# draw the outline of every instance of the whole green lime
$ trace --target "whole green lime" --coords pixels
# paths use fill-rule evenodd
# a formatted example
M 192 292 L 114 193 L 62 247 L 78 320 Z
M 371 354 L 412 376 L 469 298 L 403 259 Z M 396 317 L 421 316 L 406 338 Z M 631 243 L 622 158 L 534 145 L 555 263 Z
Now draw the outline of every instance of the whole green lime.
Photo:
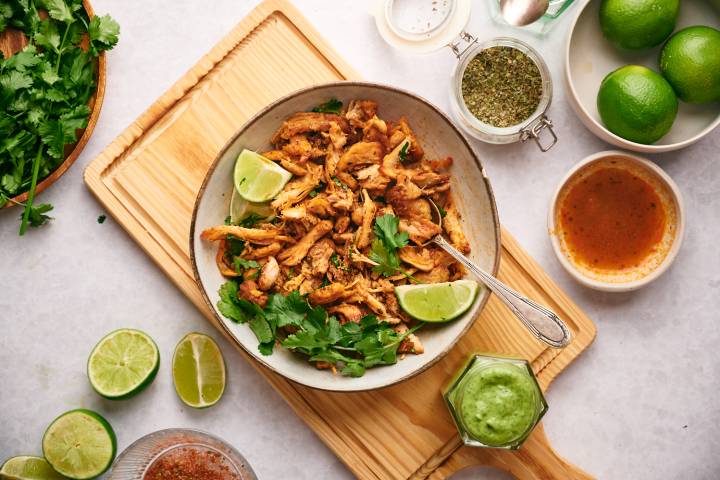
M 597 107 L 603 123 L 613 133 L 630 141 L 646 144 L 654 143 L 668 132 L 672 126 L 678 110 L 678 100 L 670 84 L 659 74 L 652 70 L 643 66 L 629 65 L 620 68 L 608 74 L 602 82 L 597 96 Z
M 678 97 L 685 102 L 694 103 L 705 103 L 720 101 L 720 30 L 705 26 L 692 26 L 679 31 L 670 38 L 661 51 L 659 61 L 660 69 L 663 75 L 673 87 Z
M 673 31 L 678 17 L 680 0 L 603 0 L 600 6 L 599 16 L 601 29 L 605 37 L 618 48 L 633 50 L 649 48 L 656 46 L 663 42 Z

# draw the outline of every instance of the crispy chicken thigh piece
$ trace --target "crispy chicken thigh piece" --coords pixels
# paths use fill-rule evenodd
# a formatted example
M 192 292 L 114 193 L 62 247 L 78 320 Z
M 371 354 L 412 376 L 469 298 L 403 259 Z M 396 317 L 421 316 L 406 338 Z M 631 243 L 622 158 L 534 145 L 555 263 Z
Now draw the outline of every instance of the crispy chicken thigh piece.
M 435 262 L 428 249 L 424 247 L 405 246 L 398 251 L 399 256 L 402 261 L 409 264 L 422 271 L 427 272 L 432 270 L 435 266 Z
M 363 213 L 362 222 L 355 238 L 355 242 L 358 249 L 363 249 L 370 245 L 372 234 L 372 226 L 377 209 L 375 204 L 368 194 L 367 190 L 362 190 L 363 200 Z
M 327 238 L 323 238 L 314 244 L 308 251 L 307 256 L 309 262 L 311 274 L 314 276 L 323 276 L 327 273 L 330 263 L 330 259 L 335 252 L 335 249 L 332 241 Z
M 469 253 L 471 249 L 466 237 L 462 229 L 461 224 L 460 215 L 453 201 L 451 201 L 446 207 L 446 215 L 443 219 L 443 228 L 450 238 L 451 243 L 460 251 L 465 254 Z
M 377 103 L 371 100 L 352 100 L 348 106 L 348 109 L 344 116 L 352 126 L 358 128 L 362 128 L 368 120 L 376 116 L 377 110 Z
M 437 224 L 425 219 L 416 217 L 408 218 L 402 218 L 401 216 L 398 229 L 408 233 L 410 240 L 411 240 L 418 245 L 423 245 L 436 235 L 441 233 L 442 229 Z
M 307 112 L 297 112 L 287 119 L 273 136 L 271 140 L 272 144 L 276 145 L 284 140 L 288 140 L 292 137 L 299 134 L 309 132 L 330 132 L 333 123 L 337 124 L 342 131 L 346 132 L 350 129 L 347 120 L 339 115 L 329 113 Z
M 307 254 L 309 250 L 315 243 L 318 240 L 331 231 L 333 227 L 333 223 L 328 220 L 323 220 L 318 223 L 295 245 L 283 251 L 277 256 L 284 265 L 292 266 L 300 263 Z
M 269 290 L 275 283 L 279 275 L 280 271 L 278 263 L 274 257 L 270 256 L 267 261 L 262 267 L 257 283 L 260 290 L 265 291 Z
M 350 171 L 357 170 L 358 168 L 380 163 L 382 159 L 384 150 L 381 144 L 377 142 L 367 142 L 361 141 L 350 146 L 341 156 L 337 168 L 340 171 Z
M 237 294 L 238 298 L 244 299 L 256 304 L 263 308 L 264 308 L 268 300 L 268 295 L 259 289 L 257 284 L 254 280 L 248 279 L 239 285 Z
M 252 260 L 256 260 L 260 259 L 277 254 L 282 248 L 282 244 L 278 242 L 274 242 L 266 246 L 261 247 L 252 249 L 246 244 L 245 249 L 243 252 L 243 257 Z
M 340 323 L 342 324 L 350 322 L 357 323 L 361 320 L 364 315 L 360 307 L 353 304 L 343 303 L 338 305 L 334 306 L 328 308 L 327 311 L 332 314 L 340 314 L 341 318 Z
M 303 200 L 313 189 L 319 185 L 322 179 L 323 167 L 308 161 L 307 166 L 308 173 L 305 175 L 292 180 L 285 186 L 280 194 L 271 202 L 271 206 L 277 210 L 282 210 L 295 204 Z
M 227 235 L 231 235 L 246 241 L 253 243 L 268 245 L 280 241 L 293 241 L 290 237 L 280 234 L 277 228 L 262 229 L 256 228 L 248 228 L 231 225 L 220 225 L 222 226 L 210 227 L 202 232 L 201 238 L 211 241 L 215 241 L 225 239 Z
M 261 155 L 273 161 L 279 162 L 281 166 L 290 172 L 294 175 L 299 176 L 303 176 L 307 174 L 307 170 L 303 166 L 298 163 L 294 161 L 284 152 L 280 150 L 273 150 L 265 152 Z
M 340 283 L 334 283 L 320 288 L 309 294 L 308 299 L 312 305 L 323 305 L 331 303 L 344 297 L 346 293 L 346 290 L 344 285 Z
M 397 178 L 400 173 L 404 170 L 404 168 L 400 160 L 400 153 L 406 145 L 410 146 L 410 140 L 406 138 L 399 142 L 397 146 L 393 148 L 394 149 L 384 156 L 381 164 L 380 171 L 384 176 L 393 179 Z

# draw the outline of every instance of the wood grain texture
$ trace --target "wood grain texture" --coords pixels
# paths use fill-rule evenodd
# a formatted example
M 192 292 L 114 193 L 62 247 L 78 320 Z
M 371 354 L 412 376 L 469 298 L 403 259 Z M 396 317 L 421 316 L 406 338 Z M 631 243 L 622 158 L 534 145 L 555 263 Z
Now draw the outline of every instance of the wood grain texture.
M 77 159 L 87 144 L 98 121 L 105 93 L 106 75 L 106 54 L 103 50 L 99 55 L 95 70 L 97 86 L 94 94 L 90 99 L 88 105 L 91 111 L 86 128 L 78 132 L 79 140 L 73 145 L 65 145 L 65 159 L 53 172 L 37 184 L 35 194 L 39 194 L 60 178 L 72 165 Z M 6 58 L 23 48 L 27 44 L 27 40 L 22 32 L 12 29 L 8 29 L 0 34 L 0 50 Z M 10 202 L 5 203 L 5 208 L 13 207 L 16 203 L 27 201 L 28 191 L 12 198 Z M 95 15 L 89 0 L 84 0 L 83 5 L 90 19 Z
M 84 181 L 114 217 L 217 328 L 214 318 L 205 306 L 193 279 L 188 254 L 190 216 L 196 195 L 208 167 L 222 146 L 249 117 L 272 101 L 303 86 L 341 79 L 355 79 L 360 77 L 328 47 L 296 9 L 284 0 L 268 0 L 255 9 L 228 35 L 111 144 L 86 169 Z M 349 394 L 321 392 L 293 384 L 248 359 L 332 450 L 359 478 L 441 478 L 469 465 L 486 464 L 508 469 L 520 478 L 568 478 L 568 472 L 578 471 L 551 452 L 541 427 L 519 453 L 461 448 L 451 418 L 438 392 L 471 352 L 506 353 L 529 358 L 543 388 L 591 343 L 596 332 L 593 324 L 558 288 L 507 232 L 503 232 L 503 252 L 499 275 L 507 284 L 554 309 L 567 323 L 574 335 L 573 343 L 562 351 L 552 350 L 535 340 L 497 299 L 492 298 L 473 328 L 443 360 L 426 372 L 403 383 L 378 391 Z M 252 79 L 244 73 L 254 71 Z

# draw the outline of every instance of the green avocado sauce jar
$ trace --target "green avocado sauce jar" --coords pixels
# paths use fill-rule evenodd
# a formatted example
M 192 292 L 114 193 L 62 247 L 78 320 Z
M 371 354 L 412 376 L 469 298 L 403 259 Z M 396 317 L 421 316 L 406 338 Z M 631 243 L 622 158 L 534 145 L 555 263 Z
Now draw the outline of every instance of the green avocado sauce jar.
M 465 445 L 490 448 L 515 449 L 520 447 L 546 412 L 548 407 L 535 376 L 526 360 L 508 357 L 476 354 L 472 356 L 444 390 L 443 395 L 462 439 Z

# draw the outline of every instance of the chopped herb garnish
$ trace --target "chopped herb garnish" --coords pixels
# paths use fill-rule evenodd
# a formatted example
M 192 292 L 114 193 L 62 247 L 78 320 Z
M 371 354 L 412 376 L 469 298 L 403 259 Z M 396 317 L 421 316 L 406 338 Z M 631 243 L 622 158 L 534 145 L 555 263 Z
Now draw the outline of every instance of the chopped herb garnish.
M 337 177 L 333 176 L 331 178 L 335 184 L 336 185 L 344 189 L 348 189 L 348 186 L 344 183 L 340 181 Z
M 97 223 L 102 224 L 104 223 L 107 217 L 103 214 L 102 214 L 97 217 Z
M 335 98 L 331 98 L 331 99 L 324 103 L 316 107 L 311 110 L 312 112 L 325 113 L 329 113 L 340 114 L 342 110 L 343 104 L 342 102 Z
M 330 258 L 330 262 L 333 263 L 331 264 L 337 268 L 341 267 L 340 266 L 340 263 L 339 256 L 335 253 L 334 252 Z
M 309 197 L 312 198 L 316 197 L 318 195 L 318 191 L 317 189 L 313 189 L 309 194 Z
M 232 235 L 226 235 L 226 255 L 232 258 L 241 255 L 244 250 L 245 241 L 236 237 Z
M 405 142 L 398 155 L 400 162 L 402 163 L 406 161 L 407 151 L 409 146 L 409 142 Z
M 261 221 L 265 220 L 265 217 L 254 213 L 252 213 L 248 216 L 240 221 L 239 225 L 246 228 L 251 228 Z
M 252 260 L 248 260 L 241 257 L 235 257 L 233 260 L 235 271 L 239 273 L 245 270 L 252 269 L 257 269 L 262 266 L 256 261 Z

